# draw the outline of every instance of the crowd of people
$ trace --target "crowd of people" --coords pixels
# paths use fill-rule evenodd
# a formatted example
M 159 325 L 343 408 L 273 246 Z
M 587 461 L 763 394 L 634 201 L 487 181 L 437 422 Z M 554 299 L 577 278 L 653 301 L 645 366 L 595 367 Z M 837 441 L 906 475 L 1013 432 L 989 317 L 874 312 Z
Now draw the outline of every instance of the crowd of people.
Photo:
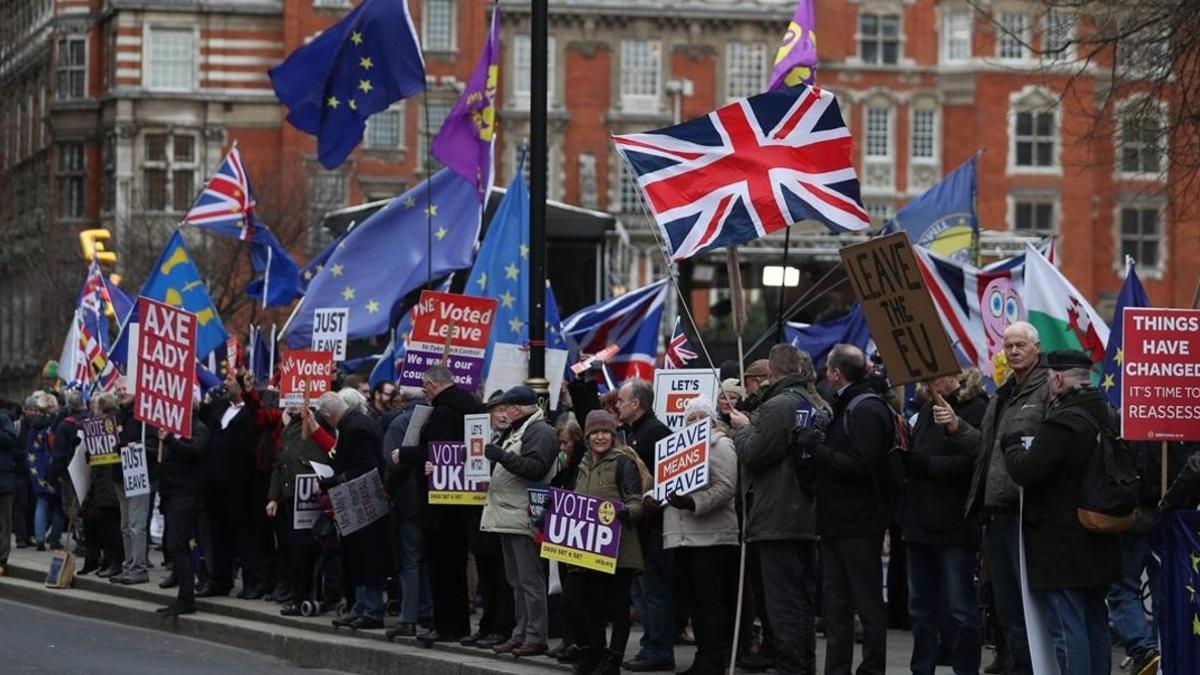
M 698 649 L 686 673 L 713 674 L 726 670 L 734 653 L 742 670 L 816 673 L 818 632 L 825 638 L 824 673 L 885 673 L 888 628 L 912 629 L 911 671 L 923 675 L 944 663 L 957 674 L 1033 672 L 1020 579 L 1024 571 L 1062 674 L 1087 675 L 1111 672 L 1111 628 L 1140 675 L 1157 671 L 1157 632 L 1142 603 L 1142 577 L 1156 578 L 1147 535 L 1158 509 L 1194 507 L 1200 498 L 1200 456 L 1190 444 L 1171 444 L 1168 471 L 1174 485 L 1160 495 L 1158 447 L 1135 447 L 1143 475 L 1137 525 L 1119 536 L 1088 531 L 1076 517 L 1084 473 L 1114 415 L 1090 380 L 1091 361 L 1079 351 L 1041 352 L 1036 328 L 1016 322 L 1003 335 L 1011 376 L 989 396 L 977 369 L 935 379 L 907 409 L 879 369 L 856 346 L 836 345 L 819 373 L 807 353 L 779 344 L 741 373 L 727 366 L 717 400 L 695 397 L 686 406 L 686 422 L 712 421 L 709 480 L 698 492 L 651 497 L 656 443 L 672 432 L 654 413 L 655 392 L 647 381 L 633 380 L 604 393 L 589 372 L 565 386 L 554 417 L 547 416 L 533 390 L 522 385 L 481 398 L 458 385 L 446 367 L 430 366 L 419 389 L 383 382 L 372 388 L 351 375 L 307 406 L 280 407 L 277 392 L 237 371 L 195 404 L 189 439 L 136 422 L 128 390 L 85 398 L 81 392 L 35 391 L 20 408 L 0 413 L 0 575 L 14 537 L 18 548 L 61 549 L 69 531 L 86 574 L 129 586 L 148 582 L 152 506 L 164 515 L 163 552 L 178 599 L 158 611 L 169 617 L 196 612 L 196 599 L 228 596 L 275 601 L 284 616 L 321 614 L 343 604 L 334 626 L 415 639 L 422 646 L 451 641 L 521 658 L 549 654 L 583 675 L 675 670 L 676 644 L 693 642 Z M 539 521 L 529 503 L 529 487 L 544 483 L 622 504 L 615 514 L 624 522 L 614 574 L 547 561 L 539 556 Z M 494 435 L 485 451 L 491 473 L 483 506 L 429 503 L 430 443 L 464 441 L 464 416 L 487 412 Z M 356 531 L 338 537 L 327 498 L 312 528 L 293 528 L 293 497 L 316 463 L 330 466 L 319 493 L 375 471 L 386 488 L 391 513 Z M 126 497 L 119 463 L 91 466 L 90 488 L 81 503 L 66 472 L 89 416 L 115 419 L 123 445 L 145 440 L 153 494 Z M 432 408 L 415 441 L 404 444 L 419 405 Z M 643 627 L 636 653 L 626 660 L 631 624 Z M 995 646 L 995 660 L 982 667 L 984 644 Z M 863 644 L 854 670 L 855 642 Z

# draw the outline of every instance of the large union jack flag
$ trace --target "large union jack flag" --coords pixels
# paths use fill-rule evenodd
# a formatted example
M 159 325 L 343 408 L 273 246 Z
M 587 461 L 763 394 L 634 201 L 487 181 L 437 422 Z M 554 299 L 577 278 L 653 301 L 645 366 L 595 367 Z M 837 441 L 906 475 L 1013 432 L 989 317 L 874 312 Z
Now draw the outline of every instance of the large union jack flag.
M 612 137 L 633 173 L 674 260 L 680 260 L 711 249 L 744 243 L 805 219 L 819 220 L 834 232 L 864 230 L 871 222 L 861 203 L 858 178 L 851 161 L 851 138 L 833 94 L 814 87 L 800 86 L 736 101 L 703 117 L 654 131 Z
M 680 317 L 676 317 L 675 326 L 664 357 L 664 369 L 683 369 L 692 361 L 699 357 L 693 349 L 683 328 Z
M 233 146 L 199 196 L 191 209 L 185 217 L 185 222 L 193 225 L 211 226 L 232 224 L 241 228 L 239 238 L 244 241 L 251 241 L 254 233 L 254 214 L 255 204 L 248 175 L 243 165 L 235 142 Z
M 648 380 L 653 377 L 664 304 L 668 290 L 667 280 L 663 280 L 580 310 L 562 322 L 562 333 L 571 352 L 577 356 L 581 353 L 595 354 L 614 343 L 620 350 L 606 362 L 613 379 L 618 383 L 635 377 Z

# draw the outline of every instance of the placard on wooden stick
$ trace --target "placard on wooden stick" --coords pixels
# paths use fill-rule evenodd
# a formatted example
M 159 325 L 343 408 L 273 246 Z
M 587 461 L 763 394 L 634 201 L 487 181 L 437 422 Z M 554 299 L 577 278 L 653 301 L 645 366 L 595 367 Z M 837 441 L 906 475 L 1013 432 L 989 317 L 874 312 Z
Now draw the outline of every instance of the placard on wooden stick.
M 909 384 L 959 372 L 960 367 L 950 342 L 946 335 L 906 234 L 901 232 L 842 248 L 840 254 L 863 310 L 872 336 L 883 358 L 893 385 Z

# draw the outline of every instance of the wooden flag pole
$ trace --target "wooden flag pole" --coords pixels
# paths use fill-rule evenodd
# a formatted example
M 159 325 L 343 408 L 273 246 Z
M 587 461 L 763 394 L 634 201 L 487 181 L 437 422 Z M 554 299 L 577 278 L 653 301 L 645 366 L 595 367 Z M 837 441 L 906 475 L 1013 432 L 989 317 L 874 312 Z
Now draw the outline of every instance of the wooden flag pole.
M 448 328 L 444 345 L 443 344 L 442 356 L 439 364 L 444 367 L 448 367 L 448 363 L 452 340 L 454 335 L 456 322 L 454 318 L 450 318 L 448 325 Z
M 735 245 L 726 249 L 727 274 L 731 292 L 731 318 L 737 343 L 739 374 L 739 382 L 745 387 L 745 368 L 743 342 L 743 335 L 746 318 L 746 313 L 738 253 Z M 737 594 L 737 598 L 729 668 L 730 675 L 735 671 L 740 633 L 745 579 L 747 548 L 745 537 L 741 535 Z M 729 394 L 720 387 L 720 394 L 729 400 Z M 743 501 L 743 513 L 745 513 L 744 496 L 739 496 Z

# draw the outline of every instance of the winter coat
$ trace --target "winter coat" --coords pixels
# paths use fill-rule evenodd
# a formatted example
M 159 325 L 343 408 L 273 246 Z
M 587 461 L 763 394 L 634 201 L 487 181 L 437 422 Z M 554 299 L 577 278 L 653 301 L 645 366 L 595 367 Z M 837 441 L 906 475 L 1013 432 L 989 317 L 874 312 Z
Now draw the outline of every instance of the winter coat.
M 996 392 L 990 403 L 978 428 L 960 418 L 958 434 L 950 440 L 960 452 L 976 454 L 974 472 L 965 506 L 967 518 L 973 518 L 983 510 L 1016 512 L 1018 504 L 1018 495 L 1015 484 L 1009 477 L 1002 451 L 996 449 L 1004 435 L 1014 433 L 1029 436 L 1034 435 L 1042 422 L 1049 404 L 1048 370 L 1041 364 L 1033 369 L 1022 383 L 1013 374 Z
M 1030 587 L 1036 590 L 1052 590 L 1107 587 L 1122 576 L 1120 537 L 1089 532 L 1078 521 L 1077 508 L 1083 498 L 1083 479 L 1092 453 L 1098 451 L 1096 428 L 1109 421 L 1110 409 L 1097 389 L 1087 387 L 1062 393 L 1052 401 L 1048 414 L 1036 432 L 1027 450 L 1016 433 L 1001 438 L 1008 474 L 1015 483 L 1024 488 L 1023 525 Z
M 424 530 L 441 531 L 467 528 L 472 515 L 471 511 L 479 508 L 451 505 L 429 505 L 428 500 L 428 480 L 424 473 L 424 466 L 428 458 L 428 448 L 430 442 L 464 442 L 464 415 L 486 412 L 483 404 L 471 394 L 455 386 L 451 386 L 441 392 L 430 402 L 433 408 L 429 418 L 421 431 L 419 445 L 400 447 L 400 461 L 416 472 L 417 520 L 419 526 Z
M 121 462 L 107 464 L 89 464 L 91 479 L 86 499 L 82 504 L 85 511 L 90 512 L 94 509 L 106 510 L 119 508 L 119 494 L 123 493 L 123 471 Z M 60 450 L 56 447 L 56 463 L 61 456 L 73 457 L 81 442 L 77 434 L 81 427 L 78 422 L 85 418 L 92 418 L 90 414 L 76 416 L 65 418 L 56 431 L 55 446 L 69 439 L 74 439 L 74 443 L 69 445 L 70 451 L 68 455 L 60 454 Z
M 206 456 L 206 488 L 212 495 L 226 498 L 226 505 L 230 514 L 246 514 L 257 513 L 257 509 L 253 499 L 253 490 L 260 433 L 254 417 L 254 413 L 247 401 L 242 404 L 227 426 L 222 427 L 221 420 L 225 413 L 233 404 L 229 401 L 224 401 L 212 407 L 210 415 L 205 421 L 210 433 L 209 447 Z
M 786 540 L 814 540 L 816 536 L 813 495 L 801 486 L 796 464 L 797 460 L 790 448 L 791 433 L 795 425 L 795 409 L 801 399 L 807 400 L 807 393 L 799 375 L 790 375 L 776 382 L 759 398 L 761 402 L 751 415 L 749 424 L 738 430 L 733 440 L 737 457 L 743 469 L 743 477 L 749 508 L 745 521 L 745 538 L 747 542 Z
M 486 532 L 532 536 L 536 533 L 529 517 L 528 486 L 530 482 L 547 482 L 554 478 L 558 448 L 552 428 L 546 423 L 543 411 L 539 410 L 522 420 L 515 421 L 499 442 L 505 454 L 495 464 L 490 479 L 486 503 L 483 509 L 480 528 Z
M 735 495 L 738 467 L 733 441 L 720 430 L 715 429 L 710 437 L 709 482 L 704 488 L 690 494 L 695 504 L 694 511 L 679 509 L 669 506 L 663 508 L 663 548 L 668 549 L 683 547 L 693 548 L 725 545 L 734 546 L 739 544 L 738 520 L 735 508 Z
M 640 474 L 634 461 L 614 447 L 600 456 L 589 451 L 581 461 L 576 478 L 575 492 L 607 500 L 621 502 L 631 515 L 623 522 L 618 551 L 617 568 L 641 572 L 643 565 L 642 549 L 636 525 L 642 516 L 642 495 Z M 568 564 L 568 572 L 581 569 Z
M 1161 505 L 1164 510 L 1173 509 L 1195 509 L 1200 501 L 1200 450 L 1187 458 L 1186 462 L 1176 478 L 1170 483 Z
M 825 441 L 812 449 L 816 473 L 816 511 L 817 531 L 824 538 L 837 538 L 881 535 L 890 525 L 888 498 L 883 489 L 889 470 L 887 454 L 895 445 L 895 424 L 891 409 L 879 398 L 862 398 L 850 412 L 849 405 L 856 397 L 872 391 L 870 382 L 864 380 L 847 386 L 833 404 L 834 417 L 829 427 Z
M 423 470 L 419 470 L 412 462 L 393 463 L 391 457 L 392 451 L 400 448 L 417 405 L 428 405 L 423 397 L 408 402 L 391 421 L 385 432 L 382 450 L 384 464 L 387 468 L 385 479 L 385 484 L 392 500 L 392 512 L 395 517 L 404 520 L 412 520 L 417 517 L 419 489 L 418 482 L 425 483 Z
M 35 496 L 42 497 L 59 495 L 59 482 L 52 477 L 53 455 L 53 432 L 54 416 L 37 415 L 29 419 L 29 431 L 25 448 L 26 464 Z
M 962 507 L 966 500 L 975 461 L 975 452 L 970 448 L 961 448 L 949 442 L 943 427 L 933 421 L 933 401 L 927 401 L 918 412 L 910 437 L 909 451 L 904 455 L 907 481 L 901 516 L 905 541 L 913 543 L 962 546 L 973 549 L 978 547 L 978 529 L 965 518 Z M 959 417 L 975 427 L 979 426 L 987 407 L 987 398 L 980 396 L 966 401 L 950 398 L 949 403 Z
M 658 441 L 670 435 L 672 431 L 650 411 L 646 411 L 642 416 L 631 424 L 619 426 L 619 430 L 625 433 L 625 442 L 628 447 L 635 451 L 649 470 L 653 472 L 655 465 L 655 446 Z M 657 530 L 661 528 L 662 520 L 661 514 L 648 514 L 643 520 L 643 524 L 650 532 L 650 536 L 658 536 Z
M 192 435 L 190 439 L 184 439 L 173 435 L 164 441 L 162 460 L 158 472 L 159 487 L 164 500 L 169 502 L 182 501 L 193 501 L 197 504 L 204 499 L 205 489 L 205 468 L 210 436 L 210 430 L 198 415 L 192 415 Z M 157 457 L 157 452 L 147 448 L 148 457 L 152 454 Z
M 16 485 L 15 475 L 17 470 L 20 453 L 17 442 L 17 430 L 11 418 L 5 412 L 0 412 L 0 495 L 10 494 L 14 492 Z
M 281 433 L 282 449 L 280 456 L 272 471 L 268 493 L 268 500 L 277 502 L 289 508 L 293 505 L 295 490 L 295 479 L 297 475 L 315 473 L 308 462 L 324 464 L 328 465 L 330 460 L 320 446 L 310 438 L 302 438 L 302 420 L 298 417 L 291 420 Z

